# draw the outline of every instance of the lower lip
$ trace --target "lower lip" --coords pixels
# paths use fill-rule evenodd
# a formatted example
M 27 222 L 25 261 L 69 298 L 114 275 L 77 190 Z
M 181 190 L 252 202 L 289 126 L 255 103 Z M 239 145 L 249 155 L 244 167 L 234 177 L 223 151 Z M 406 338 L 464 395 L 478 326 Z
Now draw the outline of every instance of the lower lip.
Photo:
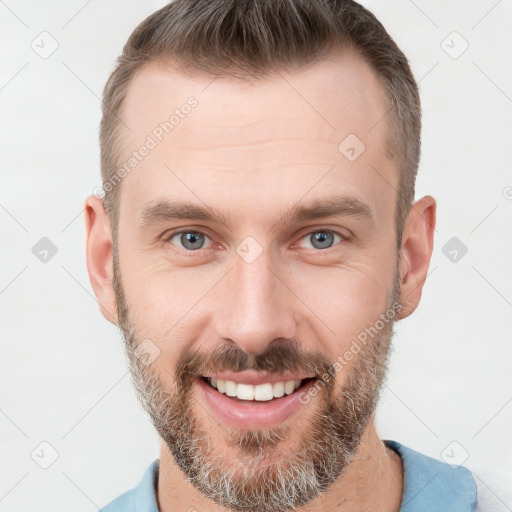
M 316 379 L 306 382 L 289 395 L 263 402 L 255 401 L 236 401 L 216 390 L 200 378 L 195 378 L 194 382 L 198 387 L 204 400 L 215 415 L 224 424 L 237 429 L 251 429 L 268 428 L 278 425 L 295 413 L 304 405 L 298 398 L 316 383 Z

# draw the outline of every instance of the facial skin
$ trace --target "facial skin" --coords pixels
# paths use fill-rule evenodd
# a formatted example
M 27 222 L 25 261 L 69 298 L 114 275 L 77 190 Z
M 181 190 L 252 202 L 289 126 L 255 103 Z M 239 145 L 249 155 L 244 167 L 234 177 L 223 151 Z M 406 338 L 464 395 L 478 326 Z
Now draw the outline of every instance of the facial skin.
M 400 302 L 397 320 L 411 314 L 419 302 L 431 257 L 436 203 L 429 195 L 416 202 L 409 213 L 399 254 L 396 247 L 395 216 L 398 171 L 385 152 L 386 121 L 378 122 L 387 112 L 383 91 L 370 68 L 355 54 L 344 53 L 310 68 L 250 84 L 232 79 L 185 76 L 169 66 L 152 63 L 133 79 L 121 118 L 131 128 L 123 137 L 126 158 L 143 143 L 149 133 L 193 95 L 199 103 L 121 182 L 118 253 L 114 268 L 114 241 L 102 201 L 91 195 L 86 201 L 87 257 L 90 279 L 106 319 L 115 317 L 125 336 L 128 356 L 139 395 L 162 438 L 158 492 L 159 510 L 286 510 L 377 510 L 399 510 L 402 489 L 401 462 L 387 451 L 375 432 L 373 413 L 386 370 L 393 322 L 389 322 L 306 403 L 279 425 L 241 430 L 223 423 L 205 400 L 194 378 L 210 370 L 244 370 L 244 374 L 274 374 L 286 370 L 321 375 L 352 346 L 360 333 L 375 325 L 381 315 Z M 293 207 L 322 202 L 335 195 L 354 198 L 367 205 L 370 215 L 342 215 L 278 224 Z M 227 224 L 202 220 L 178 219 L 142 224 L 141 211 L 161 200 L 180 201 L 221 211 Z M 367 147 L 353 163 L 338 151 L 339 143 L 354 133 Z M 149 367 L 137 358 L 137 348 L 148 338 L 161 353 Z M 244 246 L 250 236 L 263 251 L 248 263 L 237 249 Z M 170 236 L 179 229 L 198 237 L 187 240 L 180 235 Z

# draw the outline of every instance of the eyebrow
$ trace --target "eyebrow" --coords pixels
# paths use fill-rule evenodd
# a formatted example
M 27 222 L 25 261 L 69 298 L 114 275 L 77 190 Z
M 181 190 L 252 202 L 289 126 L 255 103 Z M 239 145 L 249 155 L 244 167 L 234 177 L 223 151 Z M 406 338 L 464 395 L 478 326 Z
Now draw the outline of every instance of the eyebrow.
M 141 213 L 141 226 L 148 226 L 169 221 L 182 219 L 185 220 L 191 220 L 204 221 L 226 225 L 228 225 L 231 219 L 215 208 L 177 201 L 162 199 L 154 202 L 146 203 Z
M 336 195 L 322 199 L 318 199 L 309 204 L 303 204 L 299 202 L 286 212 L 275 217 L 272 229 L 278 225 L 295 224 L 306 221 L 335 216 L 352 217 L 360 217 L 373 220 L 373 210 L 369 205 L 357 197 L 341 195 Z M 140 214 L 141 226 L 146 227 L 156 224 L 177 220 L 192 220 L 209 222 L 229 226 L 231 222 L 231 217 L 212 207 L 178 201 L 174 201 L 166 199 L 162 199 L 145 204 Z
M 298 203 L 283 215 L 277 218 L 274 225 L 295 224 L 306 221 L 336 216 L 345 217 L 360 217 L 369 220 L 373 220 L 373 211 L 371 207 L 362 200 L 356 197 L 343 195 L 336 195 L 322 199 L 318 199 L 307 205 Z

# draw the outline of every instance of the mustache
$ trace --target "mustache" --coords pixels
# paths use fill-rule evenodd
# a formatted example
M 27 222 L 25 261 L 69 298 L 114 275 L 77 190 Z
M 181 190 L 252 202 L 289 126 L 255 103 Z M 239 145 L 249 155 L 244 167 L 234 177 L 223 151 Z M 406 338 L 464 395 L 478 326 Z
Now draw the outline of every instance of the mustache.
M 253 354 L 245 352 L 237 345 L 233 343 L 220 345 L 206 352 L 202 352 L 193 347 L 187 347 L 180 356 L 175 371 L 176 379 L 184 384 L 192 378 L 204 375 L 209 372 L 222 372 L 227 371 L 240 372 L 249 370 L 264 371 L 269 374 L 281 374 L 285 372 L 312 374 L 319 376 L 329 373 L 334 374 L 334 368 L 327 357 L 320 350 L 304 351 L 301 344 L 295 339 L 278 338 L 268 345 L 265 351 L 259 354 Z

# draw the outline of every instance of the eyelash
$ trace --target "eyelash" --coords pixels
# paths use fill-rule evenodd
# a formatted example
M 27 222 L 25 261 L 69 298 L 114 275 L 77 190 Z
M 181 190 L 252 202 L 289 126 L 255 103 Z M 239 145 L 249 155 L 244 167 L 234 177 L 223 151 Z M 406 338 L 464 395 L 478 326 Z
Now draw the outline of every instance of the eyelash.
M 341 241 L 325 249 L 306 248 L 306 250 L 311 251 L 320 252 L 318 253 L 327 252 L 349 238 L 347 236 L 337 231 L 330 229 L 318 228 L 307 233 L 299 238 L 299 241 L 315 233 L 321 232 L 336 235 L 340 237 Z M 202 235 L 209 238 L 208 234 L 200 230 L 194 229 L 182 229 L 172 232 L 165 237 L 164 243 L 170 243 L 171 240 L 178 235 L 185 233 L 194 233 Z M 188 253 L 193 253 L 201 251 L 202 249 L 198 249 L 194 251 L 183 248 L 182 250 Z

